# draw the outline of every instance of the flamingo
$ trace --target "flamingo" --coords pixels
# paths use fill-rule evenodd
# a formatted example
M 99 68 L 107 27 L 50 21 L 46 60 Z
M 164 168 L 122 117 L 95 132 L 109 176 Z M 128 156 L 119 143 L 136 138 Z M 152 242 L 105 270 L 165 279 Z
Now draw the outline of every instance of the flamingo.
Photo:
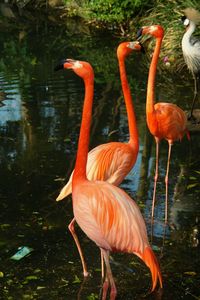
M 160 102 L 155 104 L 155 84 L 156 70 L 160 52 L 162 41 L 164 34 L 164 29 L 159 25 L 152 25 L 150 26 L 144 26 L 138 31 L 137 38 L 140 39 L 142 35 L 146 35 L 148 34 L 152 36 L 156 39 L 156 43 L 152 58 L 150 65 L 148 79 L 147 89 L 146 104 L 146 118 L 148 127 L 152 135 L 154 136 L 156 145 L 156 164 L 154 181 L 154 185 L 152 205 L 152 219 L 153 221 L 156 195 L 156 189 L 158 177 L 159 149 L 159 144 L 162 139 L 167 140 L 168 144 L 168 155 L 166 172 L 165 179 L 165 223 L 167 223 L 168 201 L 168 180 L 171 150 L 174 141 L 182 139 L 185 133 L 186 133 L 189 139 L 189 134 L 186 128 L 187 119 L 185 114 L 183 110 L 176 105 L 172 103 L 168 103 Z
M 112 142 L 100 145 L 91 150 L 88 154 L 87 167 L 87 176 L 89 180 L 100 180 L 107 181 L 117 186 L 120 184 L 133 167 L 136 161 L 139 149 L 139 143 L 138 132 L 130 88 L 128 82 L 126 73 L 125 62 L 126 57 L 134 51 L 143 51 L 143 49 L 139 42 L 121 42 L 117 49 L 117 53 L 122 89 L 124 96 L 127 112 L 130 138 L 128 143 L 116 142 Z M 74 228 L 75 218 L 73 218 L 68 227 L 76 243 L 82 263 L 84 276 L 88 276 L 87 266 Z M 63 200 L 66 197 L 72 192 L 72 181 L 73 171 L 68 181 L 62 189 L 56 200 L 57 201 Z M 102 278 L 103 276 L 103 268 L 102 270 Z
M 83 79 L 85 86 L 85 94 L 83 108 L 81 125 L 75 167 L 72 179 L 72 199 L 74 216 L 76 221 L 85 234 L 100 248 L 106 267 L 106 276 L 103 285 L 102 300 L 106 299 L 108 288 L 110 284 L 110 300 L 116 300 L 117 290 L 110 266 L 109 259 L 109 255 L 111 251 L 116 251 L 129 253 L 133 253 L 139 257 L 146 265 L 150 269 L 152 277 L 152 292 L 156 287 L 158 280 L 162 289 L 162 278 L 159 265 L 155 255 L 149 244 L 147 234 L 145 223 L 141 213 L 136 203 L 120 188 L 106 181 L 94 180 L 88 180 L 86 168 L 88 154 L 90 127 L 92 115 L 92 110 L 94 87 L 94 74 L 92 66 L 88 62 L 66 59 L 63 63 L 56 68 L 72 69 L 77 75 Z
M 182 41 L 182 50 L 185 62 L 194 79 L 194 94 L 190 113 L 189 114 L 188 119 L 196 119 L 193 115 L 193 111 L 198 92 L 199 88 L 200 70 L 200 39 L 196 37 L 192 36 L 196 28 L 196 25 L 200 23 L 200 13 L 196 10 L 193 8 L 188 8 L 184 10 L 184 16 L 181 18 L 184 25 L 186 27 L 186 31 L 183 36 Z

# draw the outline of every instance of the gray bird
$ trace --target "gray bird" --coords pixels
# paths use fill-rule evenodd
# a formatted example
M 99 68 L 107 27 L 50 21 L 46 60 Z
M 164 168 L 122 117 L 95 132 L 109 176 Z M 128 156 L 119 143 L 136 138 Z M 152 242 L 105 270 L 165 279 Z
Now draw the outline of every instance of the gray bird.
M 200 39 L 196 38 L 197 37 L 192 36 L 196 28 L 196 27 L 200 22 L 200 13 L 196 10 L 192 8 L 188 8 L 184 10 L 184 15 L 181 19 L 183 23 L 186 28 L 186 31 L 183 36 L 182 41 L 182 50 L 184 59 L 186 64 L 194 79 L 194 94 L 190 114 L 189 112 L 188 119 L 191 120 L 191 119 L 195 120 L 195 117 L 193 115 L 193 111 L 195 103 L 198 93 L 200 81 Z

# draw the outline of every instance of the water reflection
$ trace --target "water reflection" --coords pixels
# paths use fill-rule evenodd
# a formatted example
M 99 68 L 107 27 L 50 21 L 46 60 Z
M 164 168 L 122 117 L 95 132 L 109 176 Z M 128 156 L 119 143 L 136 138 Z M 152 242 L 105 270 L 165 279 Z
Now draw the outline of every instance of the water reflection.
M 16 82 L 16 78 L 13 78 L 13 83 L 11 84 L 7 83 L 3 76 L 3 75 L 0 74 L 0 83 L 1 91 L 4 95 L 3 99 L 2 100 L 2 106 L 0 110 L 0 126 L 2 127 L 6 127 L 7 125 L 6 123 L 10 121 L 14 122 L 15 121 L 19 121 L 21 118 L 21 98 L 19 94 L 18 83 Z
M 115 51 L 120 40 L 107 33 L 95 32 L 91 34 L 90 29 L 72 34 L 69 28 L 67 34 L 64 29 L 48 26 L 44 31 L 39 24 L 40 34 L 32 27 L 31 35 L 27 35 L 22 42 L 18 38 L 18 28 L 1 35 L 0 90 L 6 96 L 0 109 L 0 172 L 1 178 L 0 195 L 1 241 L 0 239 L 1 265 L 0 271 L 5 275 L 0 280 L 3 288 L 0 292 L 4 298 L 13 297 L 33 299 L 75 299 L 98 299 L 101 283 L 99 253 L 97 247 L 90 242 L 79 229 L 77 229 L 92 276 L 81 286 L 82 280 L 81 265 L 75 245 L 67 229 L 67 225 L 72 217 L 71 197 L 60 203 L 55 202 L 58 192 L 67 180 L 74 165 L 84 90 L 81 80 L 71 73 L 54 74 L 53 67 L 59 59 L 67 56 L 90 61 L 95 71 L 95 94 L 91 140 L 91 147 L 113 140 L 128 141 L 127 117 L 122 97 Z M 197 253 L 199 246 L 199 179 L 200 173 L 199 164 L 200 134 L 192 134 L 190 143 L 185 139 L 180 143 L 174 143 L 170 171 L 170 223 L 165 232 L 163 227 L 164 207 L 164 181 L 167 152 L 167 142 L 162 143 L 160 158 L 160 174 L 155 212 L 155 222 L 153 230 L 153 245 L 160 260 L 164 279 L 164 293 L 161 299 L 188 299 L 192 295 L 198 298 L 199 260 Z M 155 161 L 155 144 L 145 124 L 145 87 L 148 69 L 142 67 L 142 57 L 133 55 L 127 60 L 128 75 L 130 79 L 140 135 L 140 149 L 136 164 L 121 186 L 138 202 L 147 224 L 150 237 L 151 231 L 150 215 Z M 113 254 L 112 268 L 116 278 L 119 294 L 118 299 L 141 299 L 147 293 L 150 283 L 149 273 L 139 260 L 130 255 Z M 187 109 L 187 102 L 183 102 L 183 96 L 189 97 L 189 89 L 181 85 L 180 77 L 174 77 L 165 84 L 165 77 L 159 74 L 157 94 L 164 101 L 176 95 L 177 104 Z M 18 262 L 12 262 L 9 258 L 22 244 L 34 248 L 34 253 Z M 146 299 L 156 299 L 156 295 L 146 295 Z

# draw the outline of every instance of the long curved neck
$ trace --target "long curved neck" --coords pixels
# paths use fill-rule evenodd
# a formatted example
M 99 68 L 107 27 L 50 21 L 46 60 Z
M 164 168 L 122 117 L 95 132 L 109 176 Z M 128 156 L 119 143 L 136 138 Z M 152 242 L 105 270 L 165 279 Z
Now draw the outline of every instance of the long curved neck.
M 74 173 L 73 178 L 73 183 L 76 181 L 83 179 L 87 179 L 86 174 L 86 168 L 88 152 L 90 135 L 90 128 L 92 116 L 92 106 L 93 102 L 94 86 L 94 75 L 92 74 L 93 75 L 89 77 L 91 78 L 84 79 L 85 89 L 85 94 L 83 108 L 81 125 L 79 138 L 78 145 L 77 155 L 76 160 Z
M 135 145 L 138 146 L 139 146 L 138 132 L 136 120 L 132 98 L 130 89 L 127 78 L 126 71 L 125 62 L 125 58 L 120 56 L 118 58 L 120 74 L 122 89 L 124 97 L 127 113 L 128 118 L 128 122 L 130 139 L 130 143 Z
M 161 45 L 162 41 L 162 37 L 158 37 L 160 38 L 156 38 L 156 44 L 152 59 L 149 70 L 148 80 L 147 91 L 146 108 L 146 112 L 151 113 L 154 111 L 154 107 L 155 89 L 155 81 L 157 65 L 160 52 Z

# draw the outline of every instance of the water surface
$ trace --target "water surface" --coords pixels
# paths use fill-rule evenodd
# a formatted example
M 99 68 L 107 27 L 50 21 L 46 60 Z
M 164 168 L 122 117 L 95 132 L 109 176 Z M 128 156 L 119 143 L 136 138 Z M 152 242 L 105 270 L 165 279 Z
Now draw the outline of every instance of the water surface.
M 128 141 L 127 117 L 121 92 L 116 55 L 116 47 L 122 39 L 112 36 L 110 32 L 95 31 L 80 23 L 72 23 L 66 27 L 56 27 L 46 22 L 22 29 L 20 26 L 2 33 L 0 39 L 0 92 L 2 101 L 0 103 L 0 189 L 0 250 L 1 258 L 0 271 L 1 299 L 90 299 L 98 299 L 101 289 L 100 257 L 98 248 L 76 227 L 92 275 L 84 281 L 79 257 L 75 245 L 67 227 L 73 215 L 70 197 L 58 203 L 54 201 L 68 178 L 74 166 L 84 93 L 82 80 L 71 72 L 61 71 L 56 73 L 52 70 L 59 60 L 66 57 L 90 61 L 95 71 L 95 95 L 90 148 L 109 141 Z M 199 268 L 199 221 L 200 215 L 199 202 L 200 156 L 199 158 L 200 142 L 199 133 L 191 133 L 191 142 L 185 138 L 173 145 L 169 183 L 169 225 L 165 228 L 163 223 L 164 213 L 164 180 L 168 147 L 165 141 L 161 142 L 160 170 L 153 237 L 151 237 L 150 217 L 155 161 L 155 148 L 154 141 L 148 131 L 145 120 L 145 98 L 148 67 L 146 58 L 140 54 L 133 54 L 127 61 L 127 71 L 131 86 L 137 119 L 140 141 L 140 148 L 137 161 L 133 169 L 121 185 L 139 205 L 146 222 L 149 236 L 161 266 L 164 285 L 163 296 L 159 293 L 149 294 L 151 282 L 149 271 L 140 260 L 133 255 L 119 254 L 112 254 L 112 268 L 118 290 L 118 299 L 124 300 L 141 299 L 200 299 L 199 285 L 200 281 Z M 163 101 L 176 103 L 184 109 L 189 109 L 193 82 L 181 74 L 171 75 L 162 68 L 157 77 L 156 96 Z M 18 261 L 9 259 L 22 246 L 27 246 L 33 249 L 30 255 Z M 20 33 L 24 30 L 24 37 L 19 39 Z

